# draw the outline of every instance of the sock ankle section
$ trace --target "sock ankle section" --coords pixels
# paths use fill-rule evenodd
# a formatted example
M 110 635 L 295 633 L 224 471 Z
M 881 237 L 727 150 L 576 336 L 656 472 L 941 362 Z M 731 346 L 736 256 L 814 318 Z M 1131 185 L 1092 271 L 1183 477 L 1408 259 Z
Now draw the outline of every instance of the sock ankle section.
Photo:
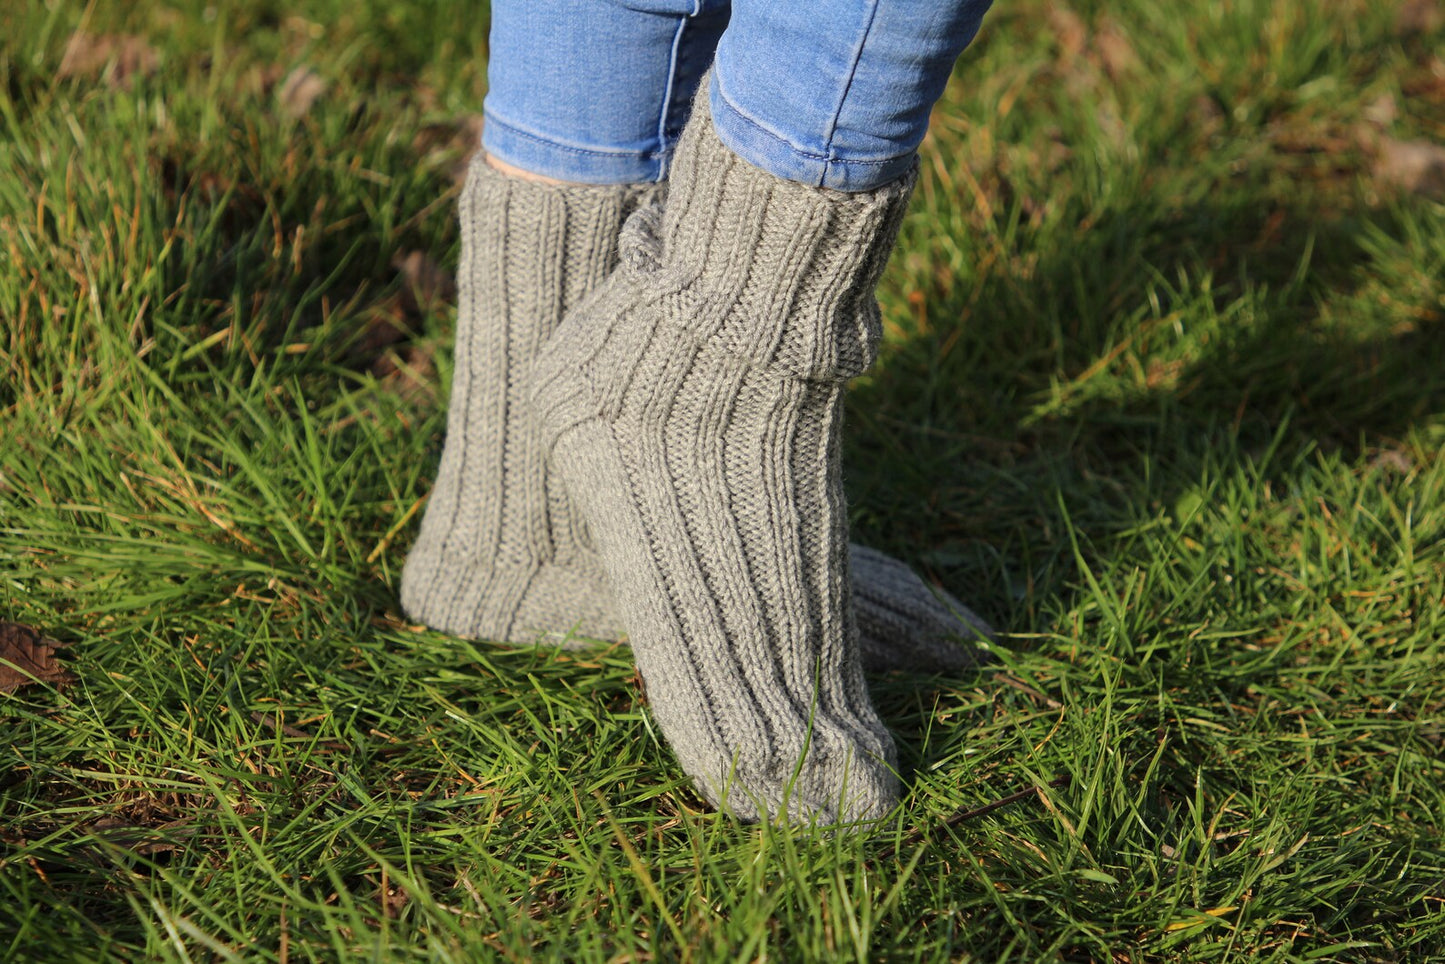
M 459 306 L 445 448 L 418 538 L 402 570 L 402 606 L 412 618 L 455 634 L 503 639 L 535 639 L 539 630 L 571 627 L 516 625 L 517 612 L 543 613 L 555 607 L 560 619 L 575 618 L 588 631 L 618 632 L 615 625 L 602 625 L 611 607 L 600 572 L 565 490 L 547 470 L 545 451 L 527 398 L 526 371 L 568 310 L 599 285 L 617 263 L 617 233 L 628 215 L 660 190 L 654 185 L 603 187 L 551 185 L 503 175 L 478 156 L 472 161 L 459 205 L 462 251 L 458 274 Z M 560 578 L 539 578 L 545 566 L 583 566 L 573 590 Z M 534 592 L 545 592 L 547 600 L 528 599 Z

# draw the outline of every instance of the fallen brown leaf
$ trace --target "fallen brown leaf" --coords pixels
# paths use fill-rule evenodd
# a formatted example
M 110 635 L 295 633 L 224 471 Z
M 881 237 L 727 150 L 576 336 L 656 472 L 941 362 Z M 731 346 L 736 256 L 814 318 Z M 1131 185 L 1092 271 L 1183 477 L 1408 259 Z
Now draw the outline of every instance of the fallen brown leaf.
M 1419 69 L 1409 71 L 1400 77 L 1400 90 L 1406 102 L 1414 104 L 1445 104 L 1445 58 L 1436 55 Z
M 387 349 L 410 335 L 409 314 L 403 295 L 397 294 L 368 308 L 363 317 L 360 336 L 351 349 L 353 358 L 371 365 Z
M 408 308 L 409 297 L 399 294 L 371 308 L 364 316 L 360 337 L 353 350 L 352 358 L 365 366 L 390 389 L 408 401 L 433 394 L 436 371 L 431 349 L 410 343 L 413 332 L 409 319 L 415 317 L 415 308 Z
M 1105 19 L 1094 38 L 1093 47 L 1105 71 L 1111 79 L 1116 80 L 1133 72 L 1139 63 L 1139 57 L 1123 26 L 1113 19 Z
M 1061 50 L 1060 60 L 1067 64 L 1075 59 L 1084 49 L 1089 40 L 1089 29 L 1081 17 L 1068 5 L 1061 3 L 1050 4 L 1047 14 L 1048 25 Z
M 1445 12 L 1439 0 L 1406 0 L 1398 9 L 1395 26 L 1397 34 L 1401 36 L 1430 33 L 1440 28 L 1445 22 Z
M 400 253 L 394 256 L 391 265 L 401 273 L 404 283 L 405 307 L 410 311 L 428 312 L 440 305 L 454 303 L 456 295 L 455 283 L 451 273 L 440 267 L 435 260 L 423 251 L 414 250 L 404 254 Z
M 1381 136 L 1378 142 L 1378 152 L 1373 173 L 1377 182 L 1396 189 L 1433 198 L 1445 198 L 1445 146 L 1429 141 L 1403 141 Z
M 383 870 L 380 884 L 377 895 L 384 915 L 388 918 L 396 918 L 409 902 L 409 895 L 405 889 L 399 885 L 394 885 L 389 881 L 387 873 Z
M 1093 26 L 1065 3 L 1052 3 L 1046 15 L 1050 31 L 1059 46 L 1057 68 L 1070 84 L 1085 89 L 1093 89 L 1102 75 L 1116 82 L 1136 72 L 1140 59 L 1123 23 L 1105 16 Z
M 1388 470 L 1401 475 L 1408 475 L 1414 468 L 1414 462 L 1409 452 L 1399 448 L 1388 448 L 1380 451 L 1370 462 L 1372 467 Z
M 265 63 L 250 67 L 242 76 L 238 88 L 246 89 L 268 95 L 275 93 L 278 87 L 289 74 L 283 65 L 275 63 Z
M 190 191 L 198 193 L 209 201 L 218 200 L 229 193 L 231 197 L 230 208 L 244 221 L 253 222 L 265 205 L 265 196 L 254 184 L 236 181 L 223 172 L 192 166 L 192 159 L 177 152 L 166 154 L 154 154 L 149 157 L 150 167 L 158 176 L 158 182 L 167 198 L 174 201 Z
M 107 85 L 114 87 L 128 87 L 133 77 L 150 75 L 159 68 L 160 54 L 139 35 L 95 35 L 78 30 L 69 40 L 56 74 L 61 78 L 100 76 Z
M 1371 124 L 1381 129 L 1389 128 L 1399 116 L 1399 108 L 1395 97 L 1389 93 L 1383 93 L 1365 107 L 1362 113 L 1365 120 Z
M 0 622 L 0 693 L 11 693 L 23 686 L 41 682 L 61 686 L 72 681 L 73 677 L 56 657 L 56 651 L 64 645 L 45 637 L 29 626 L 11 622 Z
M 373 365 L 372 370 L 390 390 L 395 392 L 404 400 L 409 402 L 434 396 L 436 370 L 431 350 L 411 344 L 399 355 L 395 352 L 388 351 Z
M 319 97 L 324 94 L 328 86 L 325 80 L 305 66 L 298 66 L 289 73 L 279 88 L 278 97 L 283 112 L 293 118 L 300 118 L 307 113 Z

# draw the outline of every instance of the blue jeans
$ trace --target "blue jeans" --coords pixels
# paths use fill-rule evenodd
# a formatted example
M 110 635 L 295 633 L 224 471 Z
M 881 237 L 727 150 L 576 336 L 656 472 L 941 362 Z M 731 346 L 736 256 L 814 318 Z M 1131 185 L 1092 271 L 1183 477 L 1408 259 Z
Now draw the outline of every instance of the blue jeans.
M 857 192 L 881 186 L 906 172 L 925 133 L 931 108 L 941 94 L 957 57 L 972 39 L 991 0 L 624 0 L 493 0 L 483 146 L 493 157 L 527 171 L 565 181 L 600 184 L 635 183 L 665 179 L 672 151 L 703 75 L 713 65 L 708 98 L 719 138 L 742 158 L 775 175 L 811 185 Z

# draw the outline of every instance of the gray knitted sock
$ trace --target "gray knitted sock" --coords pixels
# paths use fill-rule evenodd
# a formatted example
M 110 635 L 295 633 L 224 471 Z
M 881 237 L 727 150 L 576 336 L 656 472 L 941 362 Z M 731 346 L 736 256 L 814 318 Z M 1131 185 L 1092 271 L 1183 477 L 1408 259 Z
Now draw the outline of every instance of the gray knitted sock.
M 956 598 L 941 589 L 931 589 L 904 563 L 879 551 L 856 544 L 850 545 L 851 590 L 863 666 L 869 672 L 904 670 L 915 673 L 943 673 L 960 671 L 978 662 L 979 650 L 960 642 L 992 638 L 994 630 Z
M 565 313 L 607 275 L 616 262 L 617 236 L 625 217 L 638 206 L 658 202 L 664 190 L 655 184 L 626 187 L 557 187 L 511 178 L 492 169 L 479 154 L 470 169 L 459 212 L 463 235 L 458 326 L 446 448 L 418 539 L 405 563 L 401 587 L 402 604 L 411 618 L 456 635 L 528 644 L 543 640 L 571 645 L 576 637 L 617 640 L 624 632 L 597 558 L 560 487 L 547 471 L 519 377 Z M 870 670 L 952 671 L 970 664 L 974 652 L 956 641 L 991 634 L 987 626 L 950 595 L 930 591 L 906 565 L 879 552 L 853 546 L 854 595 L 864 666 Z
M 495 171 L 479 153 L 471 165 L 460 203 L 462 255 L 458 281 L 459 307 L 446 445 L 417 541 L 407 558 L 401 580 L 401 604 L 411 618 L 456 635 L 526 644 L 576 631 L 593 638 L 614 638 L 623 634 L 600 566 L 558 480 L 548 471 L 539 433 L 531 415 L 523 375 L 566 311 L 600 283 L 615 267 L 617 236 L 625 217 L 658 189 L 652 185 L 613 187 L 554 186 L 511 177 Z
M 881 817 L 898 798 L 894 743 L 871 706 L 864 683 L 849 589 L 847 524 L 839 461 L 843 384 L 873 361 L 880 328 L 874 292 L 911 191 L 912 177 L 864 194 L 845 194 L 787 182 L 748 165 L 717 141 L 703 97 L 679 142 L 666 207 L 641 209 L 623 229 L 621 268 L 565 320 L 533 369 L 533 400 L 557 466 L 597 541 L 655 716 L 684 768 L 710 800 L 746 819 L 786 813 L 829 820 Z

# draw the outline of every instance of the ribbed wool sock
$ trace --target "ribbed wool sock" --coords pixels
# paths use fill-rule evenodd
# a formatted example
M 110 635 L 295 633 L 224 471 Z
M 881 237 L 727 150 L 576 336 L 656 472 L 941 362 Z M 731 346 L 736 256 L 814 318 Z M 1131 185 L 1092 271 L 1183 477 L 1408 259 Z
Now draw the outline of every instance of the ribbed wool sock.
M 991 638 L 994 630 L 956 598 L 941 589 L 930 589 L 908 565 L 879 551 L 855 543 L 850 545 L 851 590 L 863 667 L 870 673 L 904 670 L 914 673 L 956 672 L 979 662 L 980 650 L 966 642 Z
M 471 163 L 459 208 L 463 244 L 458 280 L 459 306 L 446 444 L 418 539 L 406 560 L 401 581 L 401 604 L 411 618 L 455 635 L 526 644 L 551 636 L 559 640 L 573 630 L 586 637 L 610 639 L 623 634 L 598 560 L 578 526 L 560 482 L 549 471 L 523 379 L 538 351 L 569 309 L 601 282 L 616 265 L 617 237 L 625 217 L 659 189 L 653 185 L 603 187 L 550 185 L 507 176 L 490 167 L 480 152 Z
M 657 185 L 583 187 L 547 185 L 502 175 L 478 156 L 471 165 L 459 210 L 462 237 L 457 334 L 446 446 L 419 536 L 404 565 L 401 588 L 402 607 L 415 620 L 456 635 L 525 644 L 620 638 L 625 632 L 596 556 L 563 491 L 546 466 L 521 377 L 565 313 L 600 283 L 617 263 L 617 235 L 626 216 L 639 206 L 658 202 L 664 189 Z M 863 663 L 868 670 L 953 671 L 969 665 L 976 652 L 958 641 L 991 634 L 986 624 L 950 595 L 929 588 L 903 563 L 875 550 L 853 545 L 853 575 Z
M 679 142 L 665 209 L 643 208 L 623 228 L 621 267 L 558 329 L 534 368 L 532 396 L 554 458 L 596 541 L 646 685 L 651 710 L 682 765 L 708 799 L 745 819 L 812 816 L 828 821 L 881 817 L 898 799 L 894 743 L 868 700 L 849 589 L 847 523 L 839 460 L 843 384 L 873 361 L 880 329 L 874 291 L 904 212 L 912 177 L 861 195 L 811 188 L 772 176 L 744 162 L 718 141 L 703 97 Z

